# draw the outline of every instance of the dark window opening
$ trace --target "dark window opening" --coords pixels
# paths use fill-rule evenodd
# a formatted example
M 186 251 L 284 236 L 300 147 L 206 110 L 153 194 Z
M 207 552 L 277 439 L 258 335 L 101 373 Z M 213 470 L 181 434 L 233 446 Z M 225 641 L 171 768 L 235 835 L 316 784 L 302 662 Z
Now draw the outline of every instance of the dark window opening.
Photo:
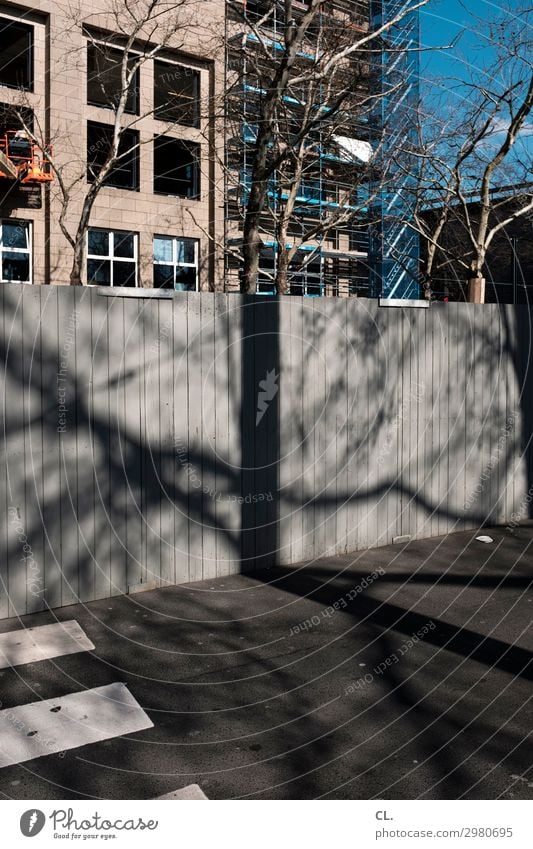
M 158 120 L 198 128 L 199 124 L 199 88 L 200 76 L 199 72 L 187 67 L 159 61 L 154 61 L 154 115 Z
M 104 183 L 105 186 L 135 190 L 139 189 L 139 158 L 138 154 L 139 138 L 139 131 L 123 130 L 121 136 L 116 160 Z M 88 122 L 87 131 L 87 180 L 92 182 L 104 166 L 111 149 L 113 140 L 113 130 L 111 126 L 94 122 Z
M 87 100 L 89 104 L 113 109 L 117 108 L 122 92 L 122 64 L 124 54 L 122 50 L 103 45 L 90 43 L 88 47 L 87 60 Z M 138 114 L 140 75 L 138 67 L 132 78 L 127 97 L 125 111 L 130 114 Z M 128 70 L 131 71 L 135 58 L 131 56 L 128 60 Z
M 33 90 L 33 27 L 0 17 L 0 85 L 27 90 Z
M 200 145 L 164 136 L 154 138 L 154 193 L 165 194 L 194 199 L 199 196 L 200 186 L 199 166 L 200 158 Z

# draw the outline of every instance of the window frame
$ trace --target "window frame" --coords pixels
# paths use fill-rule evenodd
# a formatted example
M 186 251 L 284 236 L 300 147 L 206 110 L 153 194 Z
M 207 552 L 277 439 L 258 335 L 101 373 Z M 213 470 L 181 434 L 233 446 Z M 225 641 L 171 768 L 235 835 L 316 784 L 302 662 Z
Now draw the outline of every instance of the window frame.
M 127 133 L 132 133 L 136 135 L 137 139 L 136 145 L 132 152 L 134 159 L 134 179 L 135 185 L 126 187 L 108 182 L 112 177 L 115 168 L 120 168 L 120 162 L 116 163 L 108 175 L 101 188 L 107 188 L 138 192 L 140 191 L 140 130 L 126 127 L 122 129 L 121 142 Z M 86 129 L 86 172 L 87 182 L 92 183 L 94 178 L 90 173 L 90 167 L 94 164 L 89 162 L 89 129 L 90 125 L 105 128 L 112 134 L 113 130 L 113 125 L 99 121 L 88 119 Z
M 114 111 L 113 105 L 94 102 L 89 99 L 89 51 L 91 47 L 95 48 L 104 47 L 111 51 L 115 51 L 118 53 L 124 53 L 124 48 L 112 44 L 108 42 L 95 39 L 87 39 L 86 45 L 87 49 L 86 56 L 86 101 L 87 105 L 98 108 Z M 131 110 L 126 107 L 124 110 L 124 114 L 135 116 L 140 116 L 141 76 L 141 67 L 137 67 L 133 87 L 135 103 L 135 108 Z M 142 55 L 135 51 L 130 50 L 128 56 L 137 56 Z
M 33 284 L 33 221 L 21 219 L 0 218 L 0 283 L 7 284 L 14 282 L 22 283 L 20 285 L 29 285 Z M 4 252 L 9 253 L 19 253 L 29 256 L 29 279 L 25 281 L 15 281 L 5 280 L 3 276 L 3 258 Z M 27 249 L 19 248 L 6 248 L 3 244 L 3 232 L 4 224 L 15 224 L 24 226 L 27 233 Z
M 173 267 L 173 275 L 174 291 L 184 291 L 176 289 L 176 270 L 179 268 L 194 268 L 196 273 L 196 286 L 194 291 L 199 292 L 199 256 L 200 240 L 194 237 L 176 236 L 160 234 L 154 234 L 153 239 L 153 267 L 160 265 Z M 157 239 L 172 241 L 172 261 L 155 260 L 155 240 Z M 194 245 L 195 259 L 194 263 L 180 262 L 177 260 L 178 252 L 178 242 L 192 242 Z M 152 283 L 155 284 L 155 276 Z M 154 288 L 161 288 L 154 285 Z
M 201 196 L 201 174 L 202 146 L 200 142 L 179 138 L 164 133 L 155 135 L 153 139 L 153 195 L 172 197 L 177 197 L 189 200 L 200 200 Z M 165 179 L 165 176 L 158 176 L 156 169 L 156 155 L 159 141 L 170 146 L 172 144 L 179 145 L 192 151 L 193 147 L 199 153 L 194 162 L 194 177 L 192 183 L 192 189 L 190 194 L 180 194 L 156 189 L 156 180 Z
M 201 72 L 200 70 L 176 61 L 154 57 L 153 64 L 153 86 L 152 97 L 153 115 L 154 119 L 170 126 L 174 126 L 185 127 L 195 129 L 200 129 L 201 121 Z M 194 114 L 192 123 L 166 119 L 158 115 L 158 109 L 156 105 L 156 66 L 157 64 L 181 69 L 194 75 L 195 83 Z
M 0 28 L 2 28 L 2 21 L 5 21 L 12 25 L 18 26 L 28 30 L 29 38 L 29 45 L 27 61 L 27 65 L 28 85 L 26 86 L 19 83 L 15 84 L 2 82 L 0 78 L 0 86 L 13 90 L 19 90 L 23 91 L 34 92 L 35 80 L 35 26 L 19 19 L 9 17 L 4 14 L 0 14 Z
M 89 227 L 86 236 L 86 269 L 87 285 L 94 286 L 101 286 L 105 288 L 139 288 L 139 236 L 138 232 L 129 230 L 111 229 L 100 227 Z M 121 262 L 135 265 L 135 286 L 115 286 L 113 281 L 114 273 L 114 262 Z M 89 282 L 88 267 L 89 260 L 97 260 L 110 263 L 110 282 L 107 287 L 105 284 Z M 108 241 L 108 255 L 98 255 L 89 253 L 89 237 L 90 233 L 96 231 L 106 233 L 111 237 Z M 115 243 L 115 234 L 128 234 L 133 236 L 134 254 L 133 258 L 129 257 L 119 257 L 114 255 Z

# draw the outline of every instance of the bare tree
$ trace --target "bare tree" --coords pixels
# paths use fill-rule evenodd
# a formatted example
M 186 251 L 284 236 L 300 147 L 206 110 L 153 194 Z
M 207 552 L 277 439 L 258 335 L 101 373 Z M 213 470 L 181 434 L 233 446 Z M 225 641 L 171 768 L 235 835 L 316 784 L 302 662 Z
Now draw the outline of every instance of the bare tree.
M 421 116 L 420 166 L 416 188 L 418 209 L 411 224 L 426 242 L 426 261 L 424 270 L 426 294 L 430 296 L 433 279 L 438 271 L 451 265 L 462 268 L 468 281 L 468 299 L 475 302 L 484 302 L 486 255 L 497 235 L 515 221 L 533 210 L 533 195 L 530 182 L 533 165 L 533 154 L 530 136 L 533 128 L 530 121 L 533 105 L 533 43 L 531 37 L 531 9 L 523 7 L 502 13 L 478 30 L 485 47 L 491 45 L 490 60 L 479 70 L 471 70 L 468 80 L 438 80 L 445 91 L 444 97 L 430 103 Z M 446 237 L 452 227 L 461 227 L 467 239 L 452 240 Z M 509 205 L 509 190 L 502 196 L 499 188 L 515 186 L 516 203 Z M 457 109 L 454 93 L 461 97 L 461 108 Z
M 85 34 L 83 51 L 88 43 L 93 49 L 94 66 L 92 84 L 101 94 L 103 104 L 109 108 L 111 118 L 106 130 L 87 151 L 79 151 L 79 144 L 68 152 L 66 142 L 68 130 L 65 126 L 49 139 L 39 122 L 31 123 L 27 120 L 28 109 L 22 92 L 15 110 L 18 122 L 32 142 L 37 145 L 55 180 L 59 209 L 59 226 L 72 251 L 70 285 L 81 285 L 83 281 L 87 235 L 95 203 L 102 189 L 108 185 L 112 175 L 132 161 L 143 142 L 139 134 L 134 132 L 144 118 L 154 114 L 154 104 L 143 111 L 142 106 L 131 110 L 132 99 L 138 98 L 137 81 L 140 69 L 167 49 L 176 50 L 183 46 L 191 29 L 198 26 L 196 5 L 187 0 L 112 0 L 107 10 L 108 35 L 91 28 L 91 16 L 81 2 L 78 8 L 70 7 L 63 37 L 68 41 L 70 28 Z M 162 126 L 162 134 L 180 122 L 174 102 L 168 112 L 170 117 Z M 74 47 L 65 53 L 73 71 L 80 62 L 79 47 Z M 172 99 L 172 81 L 167 84 Z M 160 113 L 165 113 L 164 105 L 159 104 Z
M 369 122 L 380 93 L 369 85 L 372 55 L 382 49 L 380 40 L 392 28 L 429 1 L 403 3 L 399 12 L 382 26 L 370 32 L 363 5 L 335 2 L 325 9 L 322 0 L 312 0 L 304 6 L 291 0 L 263 0 L 244 9 L 238 0 L 230 0 L 235 25 L 231 36 L 233 76 L 229 93 L 235 104 L 233 111 L 249 139 L 245 163 L 241 154 L 239 170 L 242 216 L 242 259 L 241 292 L 256 292 L 263 233 L 273 233 L 277 251 L 276 288 L 279 293 L 287 292 L 289 265 L 304 244 L 311 249 L 333 231 L 361 223 L 369 202 L 369 159 L 378 152 L 370 147 Z M 313 192 L 313 180 L 317 187 L 317 208 L 306 222 L 298 209 L 306 192 Z M 328 194 L 328 179 L 335 194 L 334 202 L 319 203 Z M 243 128 L 243 89 L 248 94 Z M 232 136 L 240 135 L 238 126 Z

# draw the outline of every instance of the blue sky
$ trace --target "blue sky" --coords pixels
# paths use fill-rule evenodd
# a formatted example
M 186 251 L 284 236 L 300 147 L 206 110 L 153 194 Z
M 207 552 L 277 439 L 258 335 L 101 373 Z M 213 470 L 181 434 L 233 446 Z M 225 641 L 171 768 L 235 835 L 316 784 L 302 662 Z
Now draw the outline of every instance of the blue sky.
M 421 56 L 422 75 L 427 70 L 431 76 L 441 75 L 445 78 L 468 76 L 468 64 L 479 65 L 480 61 L 490 61 L 491 49 L 482 50 L 483 38 L 482 29 L 477 18 L 488 18 L 498 14 L 499 5 L 488 0 L 466 0 L 464 6 L 461 0 L 431 0 L 421 11 L 421 41 L 424 48 L 432 47 L 437 48 L 451 43 L 460 36 L 453 48 L 445 51 L 435 50 Z

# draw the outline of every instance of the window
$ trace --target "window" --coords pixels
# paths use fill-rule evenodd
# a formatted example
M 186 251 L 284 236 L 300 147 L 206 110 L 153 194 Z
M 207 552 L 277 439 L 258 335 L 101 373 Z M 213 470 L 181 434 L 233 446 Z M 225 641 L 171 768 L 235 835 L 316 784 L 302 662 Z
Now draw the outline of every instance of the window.
M 160 288 L 173 289 L 181 291 L 198 291 L 198 240 L 191 239 L 157 236 L 154 239 L 154 288 Z
M 122 91 L 122 84 L 121 77 L 122 71 L 123 51 L 104 44 L 89 43 L 88 47 L 87 60 L 87 100 L 89 104 L 113 109 L 117 107 Z M 139 68 L 137 68 L 128 91 L 125 112 L 132 114 L 138 114 L 140 74 Z M 132 56 L 128 61 L 128 68 L 130 71 L 136 59 Z
M 197 128 L 199 124 L 199 87 L 200 75 L 198 71 L 179 65 L 155 60 L 154 65 L 154 114 L 157 119 L 170 123 L 174 123 Z
M 0 103 L 0 138 L 3 138 L 7 132 L 17 130 L 23 130 L 23 121 L 31 132 L 33 131 L 34 125 L 33 111 L 30 108 L 15 106 L 5 103 Z
M 200 145 L 164 136 L 159 136 L 154 139 L 154 193 L 179 196 L 189 198 L 197 198 L 199 194 L 199 175 Z
M 88 233 L 87 249 L 87 280 L 88 284 L 104 286 L 120 286 L 133 287 L 137 286 L 137 235 L 131 232 L 121 231 L 112 231 L 100 229 L 90 229 Z
M 320 257 L 314 253 L 306 255 L 305 251 L 299 251 L 291 264 L 291 268 L 289 273 L 290 289 L 290 295 L 298 295 L 319 296 L 323 294 L 322 264 Z
M 124 130 L 121 135 L 116 163 L 104 182 L 106 186 L 126 189 L 137 190 L 139 186 L 139 164 L 138 160 L 139 138 L 138 131 Z M 111 126 L 95 122 L 88 122 L 87 131 L 87 180 L 92 182 L 103 166 L 111 148 L 113 139 L 113 130 Z
M 27 90 L 33 90 L 33 27 L 0 17 L 0 85 Z
M 14 282 L 31 283 L 31 226 L 29 222 L 7 220 L 0 222 L 0 235 L 1 279 L 2 283 Z

